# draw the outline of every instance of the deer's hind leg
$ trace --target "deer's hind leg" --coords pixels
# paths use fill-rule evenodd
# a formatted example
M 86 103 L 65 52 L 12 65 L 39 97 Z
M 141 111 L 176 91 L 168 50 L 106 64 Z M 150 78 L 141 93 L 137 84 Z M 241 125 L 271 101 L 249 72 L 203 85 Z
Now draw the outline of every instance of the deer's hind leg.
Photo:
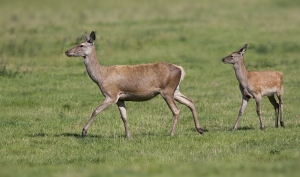
M 174 99 L 182 104 L 183 104 L 188 107 L 189 107 L 189 108 L 192 112 L 194 120 L 195 127 L 197 131 L 201 134 L 205 133 L 204 132 L 202 128 L 200 126 L 197 116 L 197 112 L 195 108 L 194 102 L 181 93 L 180 92 L 179 90 L 176 90 L 174 94 Z
M 129 138 L 130 137 L 130 133 L 127 122 L 127 117 L 125 103 L 124 101 L 120 101 L 120 99 L 117 103 L 117 105 L 119 109 L 122 120 L 123 121 L 126 135 L 126 138 Z
M 273 106 L 275 111 L 275 127 L 278 127 L 278 121 L 279 109 L 279 105 L 276 101 L 274 95 L 270 96 L 268 96 L 269 100 Z
M 171 132 L 171 136 L 173 136 L 175 132 L 178 121 L 179 116 L 180 112 L 180 111 L 176 104 L 175 105 L 174 96 L 173 94 L 169 94 L 169 93 L 173 93 L 174 92 L 170 92 L 164 91 L 165 92 L 161 92 L 161 95 L 164 99 L 171 110 L 172 111 L 174 120 L 173 119 L 173 124 Z
M 282 94 L 280 95 L 278 95 L 279 102 L 279 106 L 280 118 L 280 123 L 281 127 L 282 127 L 286 126 L 284 125 L 283 112 L 283 103 Z

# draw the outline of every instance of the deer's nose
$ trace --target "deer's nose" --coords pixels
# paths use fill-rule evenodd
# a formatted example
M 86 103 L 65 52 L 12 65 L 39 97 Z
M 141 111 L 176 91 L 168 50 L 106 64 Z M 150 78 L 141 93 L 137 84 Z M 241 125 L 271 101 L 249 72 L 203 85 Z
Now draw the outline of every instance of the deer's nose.
M 70 56 L 68 49 L 66 52 L 65 50 L 65 54 L 68 56 Z

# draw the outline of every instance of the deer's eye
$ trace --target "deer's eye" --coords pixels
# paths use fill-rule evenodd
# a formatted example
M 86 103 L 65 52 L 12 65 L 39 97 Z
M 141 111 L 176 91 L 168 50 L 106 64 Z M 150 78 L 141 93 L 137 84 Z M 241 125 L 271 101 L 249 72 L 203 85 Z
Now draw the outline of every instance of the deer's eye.
M 233 55 L 229 56 L 232 58 L 233 58 Z
M 83 45 L 79 45 L 79 47 L 83 47 Z

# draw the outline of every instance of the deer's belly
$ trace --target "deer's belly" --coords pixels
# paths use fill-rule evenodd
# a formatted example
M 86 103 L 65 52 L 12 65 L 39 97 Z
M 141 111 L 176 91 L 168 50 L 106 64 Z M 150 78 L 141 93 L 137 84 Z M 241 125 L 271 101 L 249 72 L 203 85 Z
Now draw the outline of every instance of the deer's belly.
M 261 92 L 262 96 L 271 96 L 275 94 L 276 94 L 278 89 L 275 87 L 274 88 L 270 88 L 262 90 L 262 94 Z
M 153 92 L 149 93 L 121 93 L 119 96 L 119 100 L 124 101 L 145 101 L 149 100 L 153 98 L 159 94 L 159 92 Z

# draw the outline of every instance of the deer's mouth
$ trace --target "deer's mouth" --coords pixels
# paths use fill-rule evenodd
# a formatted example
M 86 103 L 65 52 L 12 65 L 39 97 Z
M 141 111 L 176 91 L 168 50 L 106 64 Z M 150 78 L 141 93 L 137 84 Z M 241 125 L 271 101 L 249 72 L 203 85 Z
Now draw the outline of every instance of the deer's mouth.
M 67 51 L 65 53 L 68 57 L 72 57 L 76 56 L 74 53 Z
M 65 51 L 65 53 L 68 57 L 73 56 L 68 52 L 70 51 Z
M 224 64 L 227 64 L 227 60 L 226 62 L 225 58 L 223 58 L 222 61 Z

